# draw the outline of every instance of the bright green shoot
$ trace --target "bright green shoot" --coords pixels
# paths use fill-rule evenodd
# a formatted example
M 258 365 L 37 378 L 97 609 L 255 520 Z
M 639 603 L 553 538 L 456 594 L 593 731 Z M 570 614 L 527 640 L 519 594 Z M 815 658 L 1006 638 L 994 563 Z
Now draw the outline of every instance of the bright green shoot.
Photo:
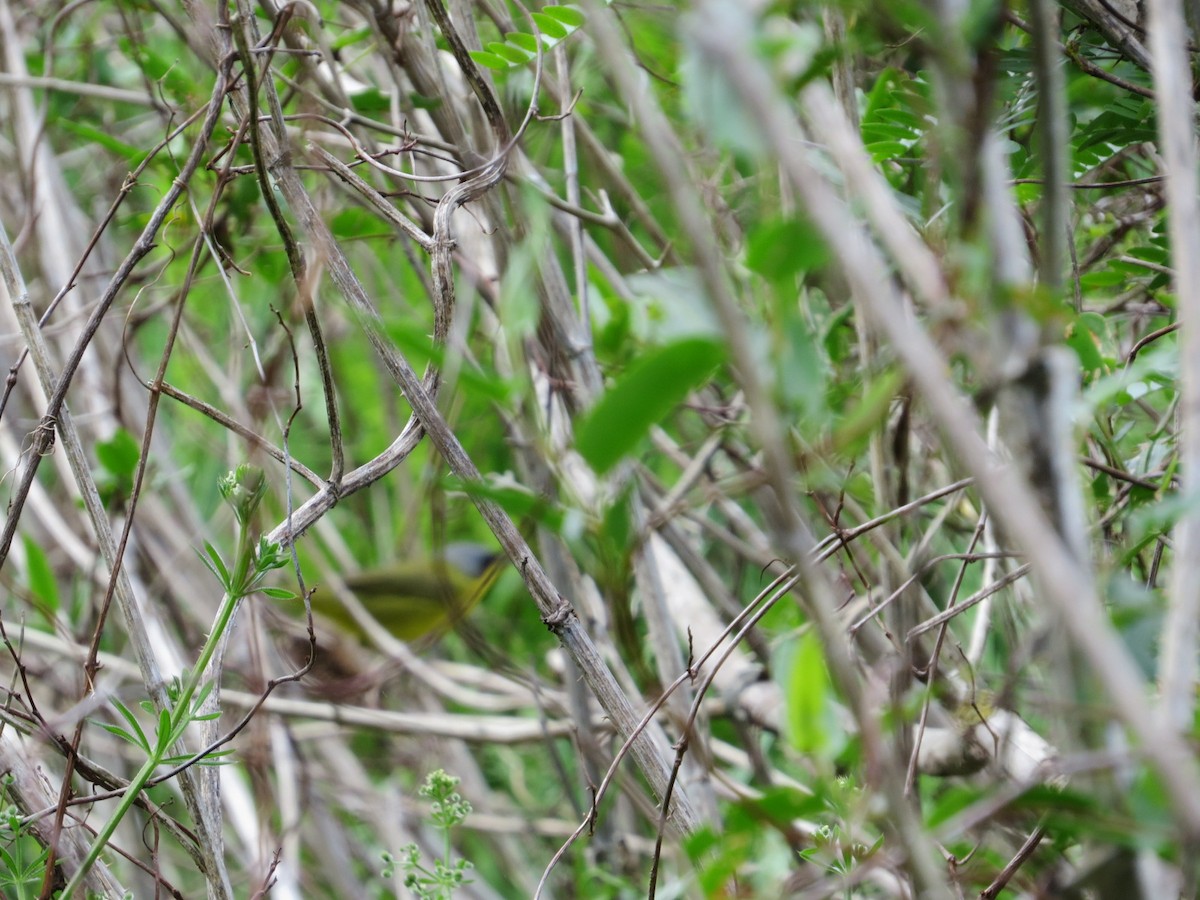
M 413 842 L 401 849 L 399 861 L 389 853 L 384 854 L 385 868 L 382 876 L 390 879 L 398 862 L 405 872 L 405 887 L 421 900 L 450 900 L 456 888 L 470 883 L 467 873 L 474 867 L 468 860 L 452 861 L 451 831 L 463 822 L 472 810 L 471 805 L 455 789 L 460 780 L 439 769 L 428 775 L 418 794 L 431 801 L 431 817 L 434 827 L 442 832 L 443 846 L 441 858 L 434 860 L 432 870 L 422 862 L 420 848 Z
M 85 859 L 64 890 L 63 897 L 73 897 L 87 873 L 108 844 L 118 826 L 159 767 L 185 761 L 191 755 L 172 753 L 192 723 L 217 718 L 218 713 L 202 714 L 201 709 L 213 686 L 212 681 L 203 681 L 206 670 L 241 600 L 258 591 L 283 599 L 291 599 L 291 592 L 262 586 L 271 572 L 286 565 L 288 557 L 280 547 L 256 535 L 256 512 L 266 490 L 265 476 L 259 468 L 243 465 L 220 480 L 219 488 L 224 499 L 233 509 L 239 528 L 238 540 L 232 567 L 227 565 L 216 548 L 206 542 L 202 559 L 221 584 L 224 595 L 216 620 L 194 666 L 182 673 L 169 690 L 169 707 L 157 711 L 157 723 L 152 737 L 142 728 L 134 714 L 123 704 L 114 701 L 115 708 L 129 727 L 103 725 L 107 730 L 137 747 L 146 755 L 146 760 L 131 781 L 115 811 L 100 830 Z M 153 706 L 147 701 L 142 708 L 154 715 Z

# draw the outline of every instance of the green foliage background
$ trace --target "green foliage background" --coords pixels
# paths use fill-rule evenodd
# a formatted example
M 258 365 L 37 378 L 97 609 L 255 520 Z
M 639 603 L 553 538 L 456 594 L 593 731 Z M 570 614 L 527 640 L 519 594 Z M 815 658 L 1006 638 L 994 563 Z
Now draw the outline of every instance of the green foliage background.
M 1196 398 L 1176 341 L 1196 324 L 1178 262 L 1200 236 L 1171 231 L 1163 130 L 1194 125 L 1156 121 L 1170 66 L 1152 76 L 1142 4 L 788 2 L 541 5 L 467 1 L 161 4 L 154 0 L 0 3 L 0 217 L 21 275 L 6 278 L 3 351 L 15 374 L 0 411 L 10 543 L 0 554 L 8 693 L 0 742 L 8 808 L 0 820 L 4 896 L 47 896 L 67 883 L 117 801 L 69 802 L 100 790 L 119 792 L 146 761 L 171 678 L 192 665 L 218 617 L 223 592 L 198 555 L 207 543 L 230 560 L 242 537 L 216 485 L 244 460 L 265 470 L 268 488 L 253 528 L 297 553 L 279 587 L 336 592 L 341 573 L 432 553 L 449 541 L 528 542 L 471 618 L 452 634 L 407 648 L 378 628 L 365 646 L 318 624 L 312 670 L 276 686 L 310 656 L 301 601 L 259 595 L 241 603 L 181 755 L 233 732 L 220 763 L 148 785 L 85 883 L 100 895 L 402 896 L 404 872 L 380 861 L 411 843 L 428 858 L 473 863 L 464 895 L 569 896 L 997 896 L 1132 896 L 1136 867 L 1168 894 L 1195 890 L 1196 808 L 1191 691 L 1171 690 L 1162 657 L 1176 634 L 1189 658 L 1187 595 L 1196 563 L 1176 550 L 1191 516 L 1185 439 Z M 680 762 L 672 815 L 661 816 L 653 763 L 624 757 L 622 726 L 537 591 L 536 562 L 661 752 L 659 778 Z M 396 440 L 421 433 L 410 399 L 366 333 L 375 316 L 381 345 L 439 379 L 436 408 L 481 475 L 448 461 L 429 436 L 390 454 Z M 21 300 L 30 302 L 91 472 L 67 467 L 68 433 L 34 374 Z M 1022 486 L 1014 519 L 990 509 L 1003 478 L 952 437 L 955 422 L 986 441 Z M 443 830 L 418 789 L 435 768 L 451 772 L 473 811 Z M 306 194 L 374 311 L 354 310 L 330 249 L 287 185 Z M 112 601 L 100 532 L 127 528 L 121 563 L 136 602 Z M 888 308 L 934 343 L 926 371 L 886 323 Z M 438 202 L 491 170 L 487 184 L 442 227 Z M 1090 633 L 1120 648 L 1111 672 L 1086 650 Z M 1175 708 L 1172 722 L 1139 718 L 1128 698 Z M 98 489 L 107 527 L 82 512 L 88 481 Z M 449 248 L 454 291 L 438 282 L 434 247 Z M 950 422 L 927 377 L 964 402 Z M 1054 585 L 1078 579 L 1078 616 Z M 940 629 L 929 620 L 958 603 L 966 608 Z M 1063 250 L 1046 231 L 1064 220 Z

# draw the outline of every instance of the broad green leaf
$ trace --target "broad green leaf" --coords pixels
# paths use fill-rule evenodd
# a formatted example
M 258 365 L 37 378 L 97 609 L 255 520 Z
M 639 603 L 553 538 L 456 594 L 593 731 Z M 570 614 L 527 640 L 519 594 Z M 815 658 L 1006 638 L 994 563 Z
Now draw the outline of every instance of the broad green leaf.
M 136 439 L 125 429 L 118 429 L 109 440 L 97 442 L 96 453 L 98 461 L 111 475 L 124 479 L 131 478 L 135 471 L 140 457 L 140 446 Z
M 1105 369 L 1107 363 L 1100 349 L 1107 343 L 1107 322 L 1101 314 L 1088 312 L 1082 314 L 1067 326 L 1065 334 L 1065 341 L 1076 353 L 1085 372 L 1092 375 Z
M 505 35 L 506 42 L 514 47 L 527 52 L 526 60 L 537 53 L 538 45 L 538 40 L 534 35 L 521 32 L 510 32 Z
M 1167 264 L 1169 260 L 1169 253 L 1164 247 L 1152 245 L 1133 246 L 1127 251 L 1126 255 L 1139 259 L 1163 265 Z
M 910 128 L 884 122 L 878 122 L 873 124 L 864 124 L 861 129 L 861 135 L 865 144 L 870 144 L 882 141 L 895 141 L 907 147 L 914 136 Z
M 1080 285 L 1085 290 L 1112 287 L 1124 284 L 1129 277 L 1123 272 L 1106 269 L 1100 271 L 1090 272 L 1080 277 Z
M 44 606 L 51 617 L 60 609 L 60 597 L 56 580 L 46 555 L 38 543 L 26 533 L 23 538 L 26 560 L 27 575 L 31 594 Z
M 793 649 L 787 677 L 786 702 L 787 711 L 786 722 L 789 741 L 801 753 L 814 754 L 826 759 L 837 753 L 844 739 L 836 718 L 836 706 L 820 640 L 814 631 L 808 630 L 800 637 Z
M 718 342 L 704 339 L 689 339 L 650 350 L 635 362 L 601 398 L 576 426 L 576 446 L 586 461 L 600 474 L 607 472 L 623 457 L 632 451 L 653 425 L 661 421 L 694 389 L 706 381 L 724 358 L 724 350 Z
M 541 13 L 556 20 L 565 26 L 575 29 L 583 25 L 586 20 L 584 13 L 574 7 L 566 6 L 552 6 L 542 7 Z
M 865 147 L 874 162 L 879 163 L 899 158 L 906 158 L 911 155 L 908 146 L 900 142 L 889 140 L 870 143 Z
M 541 32 L 546 35 L 552 38 L 559 39 L 566 37 L 569 32 L 568 28 L 561 22 L 554 18 L 543 13 L 536 12 L 531 14 L 531 17 Z
M 353 94 L 349 98 L 355 110 L 360 113 L 367 114 L 384 112 L 390 108 L 391 102 L 389 95 L 376 88 L 372 87 Z
M 758 224 L 750 230 L 747 238 L 746 265 L 753 271 L 774 283 L 786 278 L 814 269 L 824 264 L 828 258 L 828 250 L 823 238 L 813 225 L 804 218 L 773 219 Z
M 494 70 L 505 70 L 511 67 L 508 61 L 492 53 L 473 49 L 470 53 L 471 58 L 479 64 Z
M 879 109 L 876 116 L 879 121 L 903 126 L 910 134 L 915 135 L 921 134 L 929 127 L 929 123 L 916 114 L 904 109 L 893 108 L 893 109 Z
M 515 65 L 521 65 L 529 61 L 532 57 L 531 53 L 521 48 L 506 43 L 496 42 L 491 42 L 486 46 L 486 51 L 502 58 Z

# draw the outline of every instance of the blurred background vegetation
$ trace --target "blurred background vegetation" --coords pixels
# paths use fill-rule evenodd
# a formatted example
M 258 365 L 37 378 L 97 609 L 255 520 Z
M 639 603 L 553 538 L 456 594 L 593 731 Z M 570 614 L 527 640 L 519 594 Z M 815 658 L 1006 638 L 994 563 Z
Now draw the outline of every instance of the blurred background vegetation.
M 504 0 L 0 2 L 0 222 L 7 237 L 0 345 L 11 374 L 0 410 L 5 525 L 0 541 L 5 686 L 1 738 L 0 890 L 10 897 L 50 896 L 76 877 L 97 896 L 253 897 L 528 896 L 1193 896 L 1200 813 L 1193 721 L 1199 556 L 1187 478 L 1200 415 L 1187 345 L 1199 294 L 1190 28 L 1179 3 L 1026 0 L 530 4 Z M 347 601 L 341 579 L 361 569 L 427 559 L 455 540 L 484 544 L 511 558 L 479 607 L 452 632 L 406 646 L 376 626 L 355 639 L 318 620 L 313 643 L 305 633 L 305 592 Z M 245 462 L 266 474 L 262 504 L 245 524 L 221 498 L 220 479 Z M 245 596 L 221 570 L 245 558 L 275 590 Z M 290 556 L 270 577 L 253 543 L 263 533 Z M 632 722 L 646 717 L 641 756 L 627 754 Z M 223 737 L 222 756 L 171 769 Z M 179 699 L 190 677 L 201 688 L 196 708 Z M 126 791 L 140 768 L 163 779 Z

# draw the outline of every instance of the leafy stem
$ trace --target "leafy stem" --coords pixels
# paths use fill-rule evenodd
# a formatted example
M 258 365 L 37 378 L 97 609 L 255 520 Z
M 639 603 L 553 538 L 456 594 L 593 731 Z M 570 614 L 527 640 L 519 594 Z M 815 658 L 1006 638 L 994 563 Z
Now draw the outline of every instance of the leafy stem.
M 402 848 L 402 857 L 398 860 L 389 853 L 384 854 L 385 866 L 384 877 L 391 877 L 396 865 L 400 865 L 405 871 L 405 887 L 421 900 L 449 900 L 456 888 L 471 882 L 467 874 L 474 866 L 467 860 L 452 861 L 451 831 L 463 822 L 472 810 L 471 804 L 455 790 L 460 780 L 439 769 L 428 775 L 418 794 L 431 801 L 430 817 L 435 828 L 442 832 L 443 844 L 442 857 L 433 861 L 432 870 L 422 862 L 420 850 L 414 842 Z
M 146 760 L 130 782 L 114 812 L 101 828 L 86 857 L 64 890 L 63 897 L 73 896 L 115 831 L 158 767 L 171 759 L 171 751 L 192 723 L 217 718 L 218 712 L 203 714 L 201 710 L 212 688 L 212 681 L 204 682 L 205 674 L 240 601 L 260 589 L 278 599 L 291 595 L 288 591 L 262 586 L 270 572 L 285 565 L 287 558 L 280 547 L 257 535 L 256 513 L 266 490 L 265 474 L 257 467 L 242 465 L 219 480 L 219 488 L 224 499 L 233 508 L 239 531 L 232 569 L 226 564 L 215 547 L 206 542 L 202 560 L 222 584 L 224 595 L 214 625 L 193 667 L 185 671 L 169 691 L 170 706 L 159 710 L 153 741 L 149 739 L 131 712 L 118 702 L 117 708 L 131 728 L 105 727 L 146 752 Z

